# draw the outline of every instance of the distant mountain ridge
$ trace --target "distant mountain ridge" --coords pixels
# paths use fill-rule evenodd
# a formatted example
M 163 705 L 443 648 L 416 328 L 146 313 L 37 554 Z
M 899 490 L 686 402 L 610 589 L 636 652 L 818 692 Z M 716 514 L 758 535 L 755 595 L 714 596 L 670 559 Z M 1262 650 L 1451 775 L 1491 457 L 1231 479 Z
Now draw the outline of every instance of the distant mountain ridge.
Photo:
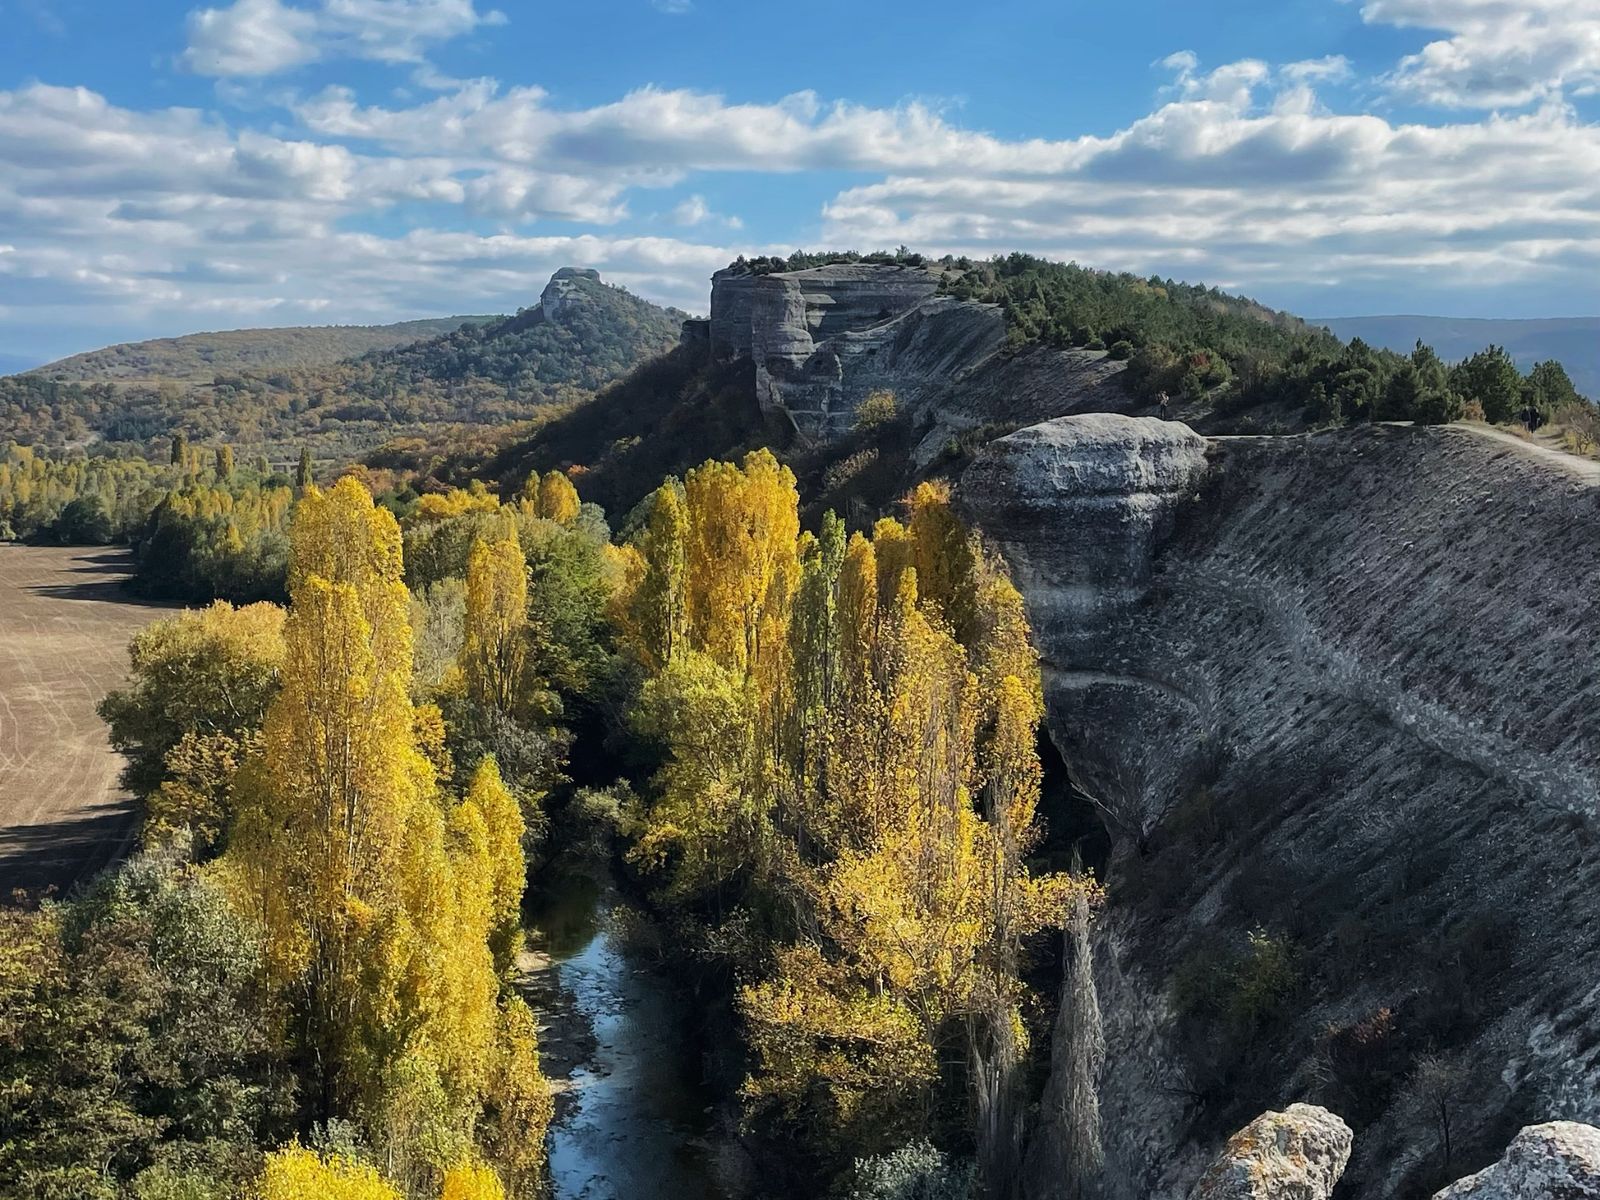
M 385 346 L 335 360 L 293 363 L 262 357 L 259 365 L 223 368 L 218 361 L 238 362 L 238 346 L 219 347 L 214 334 L 170 351 L 170 361 L 138 362 L 146 343 L 76 357 L 45 369 L 0 378 L 0 441 L 60 446 L 111 443 L 159 456 L 172 435 L 181 431 L 193 443 L 230 443 L 240 452 L 291 460 L 303 445 L 319 457 L 350 457 L 396 436 L 413 436 L 441 427 L 506 425 L 534 418 L 551 405 L 575 405 L 643 363 L 677 346 L 687 314 L 650 303 L 602 280 L 592 269 L 562 268 L 546 285 L 537 304 L 508 317 L 406 323 L 406 327 L 380 327 Z M 333 354 L 349 328 L 332 327 L 317 338 L 289 338 L 275 343 L 304 358 Z M 442 324 L 448 331 L 419 340 L 409 334 Z M 190 379 L 162 373 L 176 366 L 192 371 Z M 100 374 L 72 379 L 70 370 Z
M 383 325 L 345 325 L 272 327 L 203 332 L 115 345 L 74 355 L 31 369 L 28 373 L 77 382 L 127 382 L 162 381 L 210 383 L 217 373 L 278 370 L 330 365 L 344 360 L 452 333 L 465 324 L 485 324 L 502 318 L 494 316 L 455 316 L 413 320 Z
M 1489 319 L 1436 317 L 1419 315 L 1311 319 L 1310 324 L 1324 326 L 1344 341 L 1357 337 L 1374 346 L 1407 353 L 1419 338 L 1432 346 L 1447 361 L 1459 361 L 1491 344 L 1503 346 L 1524 372 L 1539 360 L 1560 359 L 1578 390 L 1593 399 L 1600 400 L 1600 317 L 1532 319 Z

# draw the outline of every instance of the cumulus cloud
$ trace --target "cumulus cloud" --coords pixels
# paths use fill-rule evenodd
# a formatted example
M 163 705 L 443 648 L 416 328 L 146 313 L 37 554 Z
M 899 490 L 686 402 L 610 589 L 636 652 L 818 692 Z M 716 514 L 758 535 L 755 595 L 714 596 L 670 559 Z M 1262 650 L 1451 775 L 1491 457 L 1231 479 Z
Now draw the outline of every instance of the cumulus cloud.
M 221 77 L 270 75 L 324 59 L 353 58 L 399 63 L 419 63 L 427 45 L 467 34 L 481 25 L 503 22 L 504 16 L 496 11 L 478 12 L 473 0 L 321 0 L 307 8 L 270 0 L 237 0 L 227 7 L 201 9 L 190 14 L 183 63 L 195 73 Z
M 35 85 L 0 94 L 0 228 L 7 238 L 0 259 L 0 303 L 13 331 L 47 330 L 54 346 L 74 328 L 106 323 L 123 336 L 141 329 L 181 330 L 219 322 L 376 321 L 423 313 L 510 310 L 528 303 L 554 268 L 575 263 L 599 267 L 613 280 L 663 302 L 704 310 L 708 274 L 748 248 L 695 240 L 594 233 L 554 236 L 427 229 L 379 235 L 350 224 L 413 202 L 517 223 L 532 212 L 601 226 L 620 216 L 619 186 L 534 170 L 432 156 L 372 156 L 345 145 L 229 129 L 193 109 L 132 112 L 86 89 Z
M 736 216 L 726 215 L 714 212 L 702 195 L 694 194 L 679 203 L 673 210 L 672 217 L 675 223 L 682 226 L 691 227 L 713 224 L 719 224 L 730 229 L 739 229 L 743 227 L 743 221 Z
M 1539 281 L 1573 287 L 1600 264 L 1600 130 L 1558 107 L 1470 124 L 1436 126 L 1393 124 L 1372 115 L 1343 116 L 1311 108 L 1245 101 L 1236 88 L 1204 85 L 1106 139 L 1080 139 L 1066 169 L 1038 179 L 906 173 L 844 191 L 825 207 L 825 234 L 831 242 L 867 245 L 906 243 L 983 256 L 1016 248 L 1102 265 L 1184 275 L 1227 286 L 1261 289 L 1291 284 L 1416 280 L 1487 286 Z M 1223 77 L 1255 76 L 1250 67 Z
M 1361 11 L 1365 22 L 1446 32 L 1451 36 L 1427 43 L 1420 51 L 1404 58 L 1385 80 L 1396 94 L 1444 108 L 1507 108 L 1531 105 L 1569 94 L 1592 94 L 1600 85 L 1600 7 L 1591 0 L 1367 0 Z
M 21 87 L 0 99 L 0 306 L 67 325 L 91 311 L 120 319 L 156 313 L 179 329 L 227 312 L 240 320 L 377 320 L 424 311 L 483 311 L 526 304 L 556 265 L 592 265 L 652 298 L 703 311 L 709 272 L 738 254 L 794 249 L 743 238 L 737 218 L 716 211 L 698 181 L 711 172 L 781 175 L 788 190 L 807 187 L 806 172 L 854 174 L 850 187 L 816 183 L 823 241 L 862 249 L 906 243 L 926 252 L 986 254 L 1022 249 L 1112 268 L 1153 271 L 1274 295 L 1307 282 L 1369 291 L 1535 287 L 1581 296 L 1600 261 L 1600 129 L 1555 99 L 1500 115 L 1425 125 L 1331 109 L 1325 97 L 1353 77 L 1340 56 L 1276 65 L 1253 60 L 1210 66 L 1186 50 L 1161 60 L 1170 80 L 1149 112 L 1104 135 L 1015 138 L 964 128 L 935 104 L 865 106 L 800 92 L 763 103 L 737 103 L 711 92 L 645 86 L 591 107 L 563 106 L 541 88 L 450 78 L 418 65 L 419 101 L 375 104 L 347 87 L 284 96 L 282 125 L 232 130 L 215 115 L 190 109 L 126 110 L 83 88 Z M 335 53 L 406 57 L 425 43 L 416 24 L 359 40 L 345 23 L 380 6 L 455 16 L 436 30 L 485 19 L 467 2 L 241 0 L 218 12 L 240 20 L 276 11 L 298 15 L 227 70 L 259 74 Z M 1368 18 L 1407 23 L 1450 4 L 1460 20 L 1511 21 L 1522 8 L 1503 0 L 1368 0 Z M 1576 90 L 1580 76 L 1557 72 L 1536 94 Z M 638 203 L 641 192 L 677 188 L 670 201 Z M 588 228 L 550 235 L 550 220 Z M 672 226 L 678 237 L 640 236 Z

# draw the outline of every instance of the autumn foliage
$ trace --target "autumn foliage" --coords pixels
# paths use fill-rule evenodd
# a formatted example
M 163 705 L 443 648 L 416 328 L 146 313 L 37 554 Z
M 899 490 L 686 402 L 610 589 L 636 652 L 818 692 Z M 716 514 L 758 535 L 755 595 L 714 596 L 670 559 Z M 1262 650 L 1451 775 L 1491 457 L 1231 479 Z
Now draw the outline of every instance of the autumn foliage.
M 521 816 L 487 763 L 460 802 L 439 791 L 434 766 L 418 747 L 410 691 L 412 645 L 397 523 L 355 482 L 346 478 L 325 494 L 311 487 L 296 508 L 282 684 L 266 715 L 261 756 L 243 773 L 241 809 L 228 858 L 246 904 L 266 928 L 268 965 L 315 1069 L 324 1112 L 359 1114 L 385 1155 L 385 1175 L 412 1191 L 471 1153 L 480 1113 L 496 1103 L 505 1055 L 520 1055 L 537 1080 L 536 1056 L 498 1036 L 506 1002 L 502 1002 L 491 938 L 501 937 L 522 889 Z M 520 1138 L 541 1141 L 549 1109 L 523 1103 Z
M 1020 597 L 997 562 L 959 523 L 943 485 L 923 484 L 907 499 L 908 524 L 889 518 L 850 538 L 830 513 L 816 535 L 800 532 L 794 478 L 762 450 L 738 464 L 709 463 L 656 493 L 633 551 L 638 557 L 621 617 L 625 639 L 647 673 L 636 710 L 637 727 L 666 751 L 633 856 L 662 877 L 667 898 L 708 928 L 707 946 L 734 947 L 735 969 L 750 979 L 738 994 L 754 1062 L 743 1092 L 756 1111 L 776 1112 L 821 1136 L 895 1138 L 925 1125 L 947 1050 L 965 1048 L 973 1081 L 996 1103 L 1025 1047 L 1018 954 L 1025 938 L 1063 923 L 1072 901 L 1093 885 L 1065 875 L 1034 875 L 1026 860 L 1037 839 L 1040 772 L 1035 740 L 1043 711 L 1039 674 Z M 751 926 L 775 931 L 775 946 L 739 940 Z

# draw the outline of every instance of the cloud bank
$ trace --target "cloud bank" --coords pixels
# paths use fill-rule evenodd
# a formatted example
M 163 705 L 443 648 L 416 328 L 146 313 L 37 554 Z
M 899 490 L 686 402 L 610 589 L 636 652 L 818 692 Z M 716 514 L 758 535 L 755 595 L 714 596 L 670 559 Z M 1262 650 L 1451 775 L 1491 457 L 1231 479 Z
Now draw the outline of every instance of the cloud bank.
M 703 311 L 709 273 L 738 253 L 785 253 L 796 245 L 746 236 L 751 217 L 714 200 L 718 177 L 847 178 L 816 195 L 820 241 L 864 249 L 908 243 L 926 252 L 982 255 L 1020 249 L 1121 269 L 1177 275 L 1247 291 L 1538 288 L 1579 295 L 1600 267 L 1600 130 L 1574 104 L 1600 83 L 1600 29 L 1589 7 L 1534 0 L 1366 0 L 1362 19 L 1434 35 L 1379 78 L 1360 80 L 1340 55 L 1278 65 L 1251 59 L 1209 66 L 1182 49 L 1158 63 L 1151 110 L 1108 135 L 1010 138 L 964 127 L 926 102 L 873 107 L 808 91 L 740 104 L 712 92 L 642 86 L 591 107 L 558 106 L 541 87 L 445 78 L 425 61 L 429 47 L 502 19 L 470 0 L 242 0 L 191 15 L 184 66 L 214 76 L 263 76 L 341 57 L 402 64 L 430 93 L 411 101 L 368 102 L 348 86 L 283 92 L 273 121 L 233 124 L 197 108 L 125 109 L 88 88 L 32 84 L 0 92 L 0 312 L 18 327 L 119 322 L 129 327 L 384 320 L 426 312 L 480 312 L 528 303 L 554 267 L 583 263 L 652 298 Z M 1328 98 L 1367 88 L 1440 110 L 1437 120 L 1338 110 Z

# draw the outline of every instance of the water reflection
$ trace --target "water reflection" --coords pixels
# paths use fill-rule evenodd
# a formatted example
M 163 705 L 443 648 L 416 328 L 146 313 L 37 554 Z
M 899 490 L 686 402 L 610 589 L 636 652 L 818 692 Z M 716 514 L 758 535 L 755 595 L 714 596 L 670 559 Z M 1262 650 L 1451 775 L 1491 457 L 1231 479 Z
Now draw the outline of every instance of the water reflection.
M 550 869 L 542 892 L 531 904 L 529 942 L 534 955 L 525 995 L 539 1014 L 544 1071 L 561 1089 L 548 1144 L 556 1200 L 699 1200 L 721 1196 L 714 1182 L 707 1143 L 708 1105 L 682 1004 L 661 979 L 629 962 L 606 918 L 616 898 L 602 870 Z

